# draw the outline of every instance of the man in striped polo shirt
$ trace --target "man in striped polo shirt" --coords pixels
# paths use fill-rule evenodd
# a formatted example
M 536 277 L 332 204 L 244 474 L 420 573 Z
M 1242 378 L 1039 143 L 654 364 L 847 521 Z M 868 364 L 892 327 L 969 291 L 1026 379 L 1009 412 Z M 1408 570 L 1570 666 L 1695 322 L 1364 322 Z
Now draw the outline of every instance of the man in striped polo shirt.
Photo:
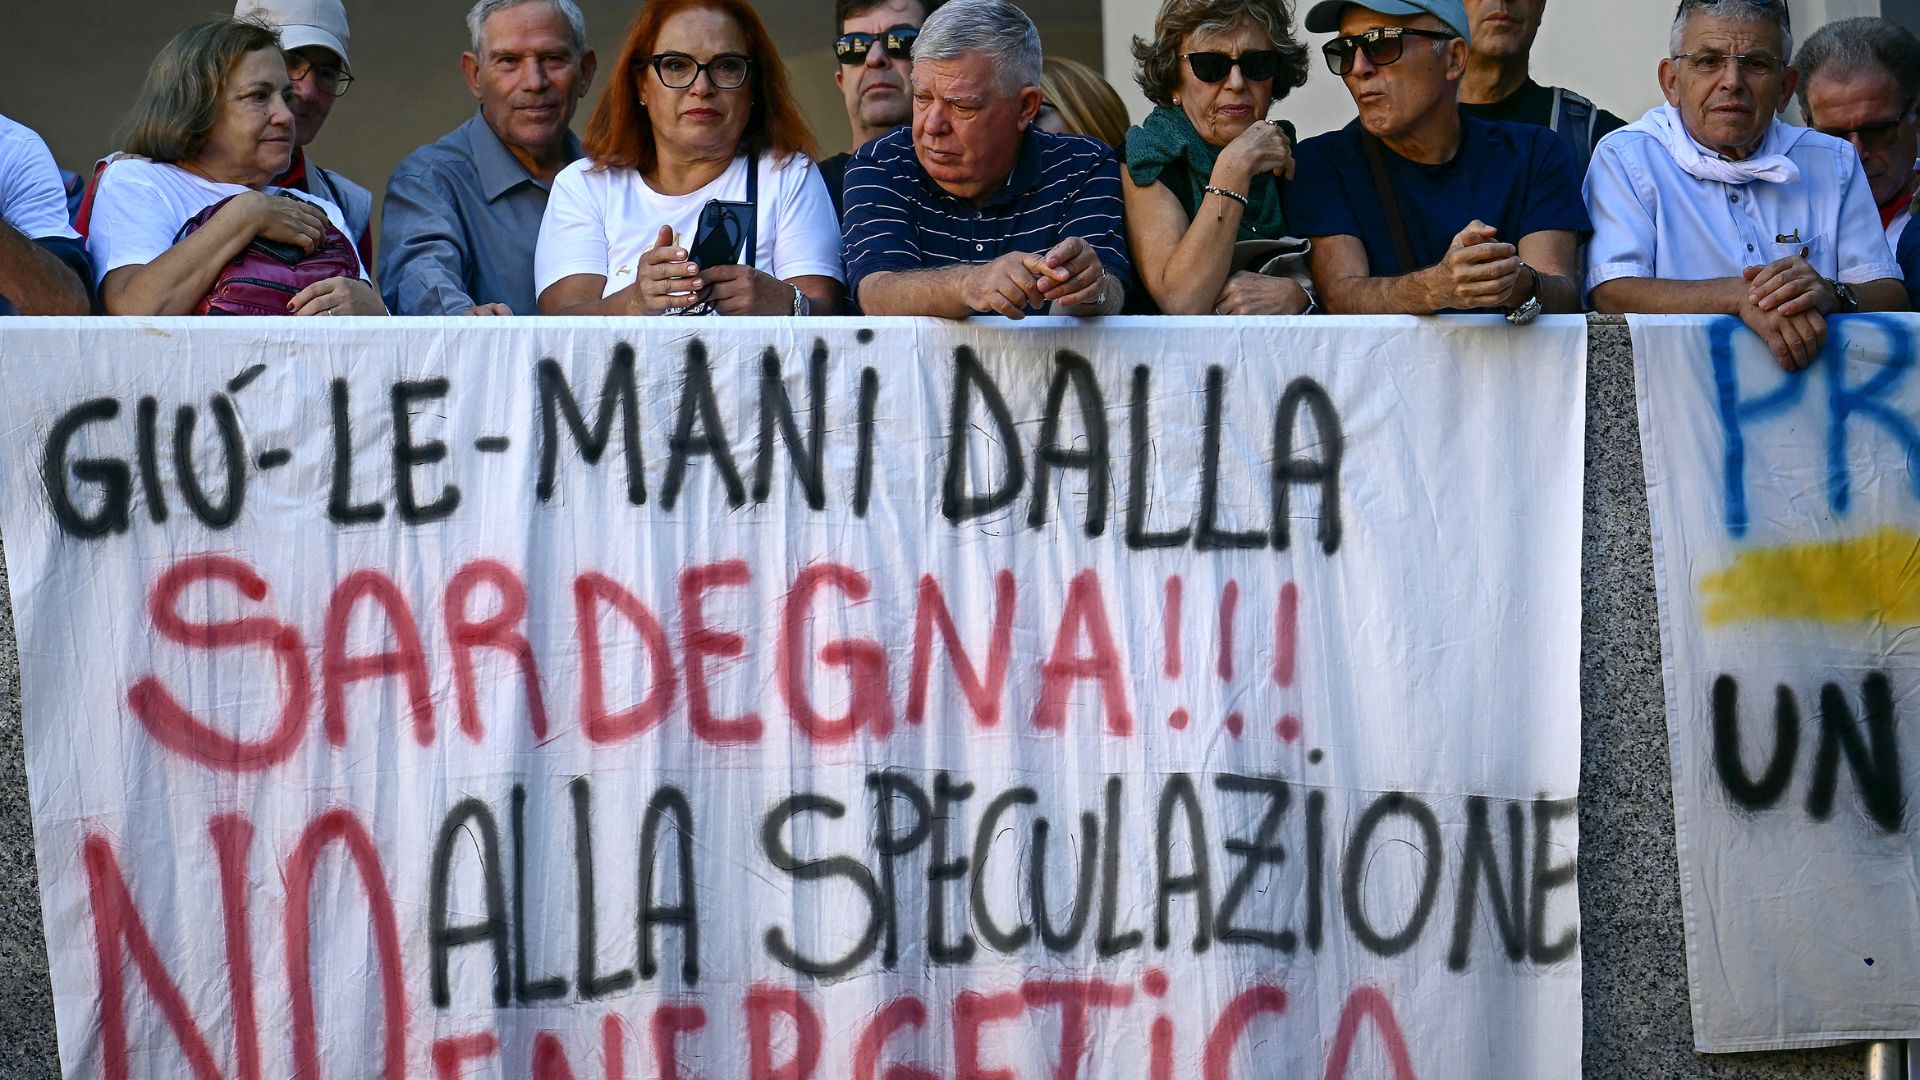
M 1086 137 L 1049 134 L 1032 125 L 1039 108 L 1042 54 L 1038 30 L 1019 8 L 1005 0 L 952 0 L 927 19 L 914 46 L 912 125 L 870 142 L 856 154 L 845 176 L 844 256 L 849 286 L 865 314 L 960 317 L 989 312 L 1016 319 L 1029 314 L 1099 315 L 1119 312 L 1133 275 L 1126 253 L 1117 161 L 1105 145 Z

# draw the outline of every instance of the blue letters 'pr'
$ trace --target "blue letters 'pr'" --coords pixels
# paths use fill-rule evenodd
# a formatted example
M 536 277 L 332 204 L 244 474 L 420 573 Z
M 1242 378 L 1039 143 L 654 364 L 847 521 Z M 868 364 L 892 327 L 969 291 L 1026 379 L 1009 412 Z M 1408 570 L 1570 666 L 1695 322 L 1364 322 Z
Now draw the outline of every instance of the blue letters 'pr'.
M 1835 513 L 1844 516 L 1851 508 L 1851 478 L 1848 465 L 1848 423 L 1856 412 L 1877 421 L 1900 444 L 1916 499 L 1920 497 L 1920 472 L 1913 468 L 1915 456 L 1920 455 L 1920 428 L 1886 400 L 1915 364 L 1914 337 L 1899 320 L 1863 314 L 1846 320 L 1854 327 L 1869 325 L 1880 331 L 1886 344 L 1878 372 L 1856 387 L 1846 385 L 1847 350 L 1831 337 L 1818 362 L 1828 391 L 1828 502 Z M 1727 527 L 1732 537 L 1743 537 L 1751 524 L 1744 479 L 1745 442 L 1742 424 L 1778 416 L 1796 405 L 1804 392 L 1808 369 L 1788 374 L 1778 388 L 1749 401 L 1740 400 L 1732 346 L 1733 334 L 1742 326 L 1736 318 L 1717 320 L 1708 332 L 1726 448 L 1724 463 Z

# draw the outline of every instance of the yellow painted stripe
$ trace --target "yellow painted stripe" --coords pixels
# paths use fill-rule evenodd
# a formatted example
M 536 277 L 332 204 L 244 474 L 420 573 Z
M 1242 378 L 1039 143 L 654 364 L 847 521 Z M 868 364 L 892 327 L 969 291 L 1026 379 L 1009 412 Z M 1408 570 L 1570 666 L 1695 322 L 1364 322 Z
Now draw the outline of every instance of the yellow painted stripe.
M 1756 621 L 1809 621 L 1833 624 L 1870 623 L 1920 625 L 1920 537 L 1909 531 L 1887 528 L 1851 540 L 1747 551 L 1739 555 L 1732 566 L 1702 578 L 1699 590 L 1705 603 L 1704 620 L 1709 627 Z

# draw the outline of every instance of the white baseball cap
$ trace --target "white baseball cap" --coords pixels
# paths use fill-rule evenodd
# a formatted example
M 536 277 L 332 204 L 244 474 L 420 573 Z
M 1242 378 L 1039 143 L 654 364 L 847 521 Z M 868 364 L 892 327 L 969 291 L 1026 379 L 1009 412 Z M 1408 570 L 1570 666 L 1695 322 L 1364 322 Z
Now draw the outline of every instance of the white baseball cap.
M 350 70 L 348 47 L 350 36 L 343 0 L 237 0 L 234 15 L 264 20 L 280 30 L 283 50 L 290 51 L 312 46 L 328 48 L 339 57 L 343 68 Z

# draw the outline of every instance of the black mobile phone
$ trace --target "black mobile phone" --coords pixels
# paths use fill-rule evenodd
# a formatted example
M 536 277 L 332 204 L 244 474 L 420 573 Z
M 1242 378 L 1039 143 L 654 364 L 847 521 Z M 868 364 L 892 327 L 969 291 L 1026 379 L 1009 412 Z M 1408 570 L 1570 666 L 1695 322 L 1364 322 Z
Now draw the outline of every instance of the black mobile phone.
M 249 247 L 290 266 L 296 265 L 308 256 L 298 245 L 270 240 L 264 237 L 257 237 L 250 243 Z
M 693 243 L 689 250 L 690 259 L 701 268 L 736 264 L 741 261 L 744 244 L 755 207 L 751 202 L 709 200 L 702 209 Z

